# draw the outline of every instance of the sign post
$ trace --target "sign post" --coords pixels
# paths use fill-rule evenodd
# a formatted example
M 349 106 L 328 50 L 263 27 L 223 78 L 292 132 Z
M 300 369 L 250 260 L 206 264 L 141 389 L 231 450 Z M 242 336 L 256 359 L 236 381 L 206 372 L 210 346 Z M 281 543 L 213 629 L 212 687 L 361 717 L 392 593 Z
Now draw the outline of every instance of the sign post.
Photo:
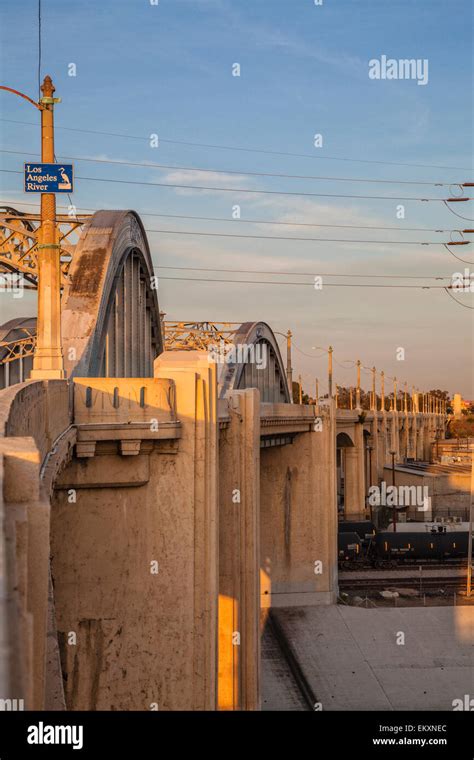
M 48 165 L 54 165 L 54 105 L 57 100 L 53 96 L 55 89 L 50 77 L 46 76 L 41 87 L 43 95 L 39 102 L 41 109 L 41 150 L 42 168 L 31 164 L 32 168 L 46 169 L 45 176 L 55 176 L 58 181 L 55 186 L 54 181 L 39 182 L 46 190 L 38 190 L 41 194 L 41 224 L 37 249 L 38 283 L 38 309 L 36 350 L 34 354 L 33 367 L 30 377 L 34 379 L 61 379 L 65 377 L 62 349 L 61 332 L 60 281 L 60 254 L 59 233 L 56 222 L 56 201 L 54 192 L 68 191 L 57 186 L 61 182 L 66 185 L 70 182 L 72 191 L 72 172 L 68 174 L 65 166 L 57 165 L 65 171 L 65 177 L 48 171 Z
M 58 164 L 36 163 L 30 162 L 24 164 L 24 193 L 69 193 L 73 192 L 73 164 Z

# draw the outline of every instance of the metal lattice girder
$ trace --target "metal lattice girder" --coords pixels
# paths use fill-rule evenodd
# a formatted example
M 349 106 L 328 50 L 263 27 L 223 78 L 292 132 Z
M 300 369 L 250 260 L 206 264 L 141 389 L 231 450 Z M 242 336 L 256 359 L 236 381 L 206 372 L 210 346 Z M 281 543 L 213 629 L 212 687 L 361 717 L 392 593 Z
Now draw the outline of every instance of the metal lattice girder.
M 233 344 L 235 336 L 241 323 L 225 322 L 226 323 L 208 322 L 179 322 L 165 321 L 163 324 L 166 350 L 207 350 L 210 346 L 214 346 L 221 343 L 228 344 Z
M 37 258 L 36 253 L 38 242 L 40 226 L 40 216 L 36 214 L 24 214 L 11 207 L 2 206 L 0 210 L 0 273 L 18 273 L 28 282 L 37 288 Z M 70 239 L 80 228 L 89 217 L 85 215 L 70 217 L 66 215 L 56 215 L 59 234 L 61 264 L 62 286 L 67 283 L 69 267 L 74 249 L 74 244 Z
M 3 364 L 33 355 L 36 343 L 36 335 L 30 333 L 28 330 L 24 329 L 26 336 L 23 338 L 11 341 L 0 341 L 0 354 L 1 356 L 0 363 Z

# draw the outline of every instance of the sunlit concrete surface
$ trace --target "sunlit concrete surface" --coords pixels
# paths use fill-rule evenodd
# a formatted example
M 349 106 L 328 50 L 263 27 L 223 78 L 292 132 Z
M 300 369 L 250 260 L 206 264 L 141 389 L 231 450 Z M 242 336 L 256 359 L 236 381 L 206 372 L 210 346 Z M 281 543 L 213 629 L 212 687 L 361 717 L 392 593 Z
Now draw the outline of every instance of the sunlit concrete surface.
M 325 710 L 453 710 L 453 700 L 474 695 L 474 606 L 391 609 L 364 609 L 341 606 L 278 609 L 274 611 L 309 684 Z M 270 691 L 274 682 L 264 677 L 263 696 L 272 702 Z M 274 709 L 286 709 L 275 705 Z

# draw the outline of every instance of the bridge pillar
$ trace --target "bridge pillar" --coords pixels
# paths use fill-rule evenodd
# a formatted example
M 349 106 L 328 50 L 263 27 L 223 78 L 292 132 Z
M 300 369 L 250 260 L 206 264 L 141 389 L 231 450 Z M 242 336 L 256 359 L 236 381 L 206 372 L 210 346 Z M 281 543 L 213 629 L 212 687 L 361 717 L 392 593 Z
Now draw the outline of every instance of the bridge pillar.
M 422 415 L 418 413 L 417 418 L 417 441 L 416 456 L 417 460 L 422 461 L 424 460 L 424 424 Z
M 50 506 L 40 489 L 40 454 L 33 437 L 0 437 L 0 541 L 5 550 L 0 557 L 0 648 L 0 697 L 7 700 L 23 700 L 23 706 L 17 709 L 36 710 L 45 710 L 49 560 Z
M 423 442 L 424 440 L 423 457 L 424 461 L 430 461 L 431 457 L 432 428 L 432 422 L 431 415 L 429 414 L 425 416 L 423 424 L 424 429 Z
M 291 444 L 271 446 L 261 449 L 261 558 L 262 608 L 335 603 L 337 592 L 337 532 L 335 416 L 333 410 L 322 410 L 318 418 L 322 424 L 307 432 L 298 433 Z
M 413 411 L 410 415 L 411 436 L 410 441 L 410 449 L 409 456 L 414 459 L 418 458 L 417 457 L 417 414 Z
M 353 433 L 354 446 L 345 448 L 344 502 L 344 515 L 346 519 L 350 519 L 354 516 L 361 515 L 365 513 L 364 441 L 362 424 L 354 424 Z
M 166 352 L 154 361 L 155 379 L 81 379 L 80 386 L 93 385 L 89 406 L 78 391 L 74 414 L 102 416 L 106 424 L 79 424 L 79 433 L 90 435 L 99 427 L 102 432 L 86 458 L 74 459 L 62 473 L 56 488 L 52 513 L 52 564 L 63 669 L 67 673 L 66 698 L 68 709 L 113 710 L 215 710 L 217 701 L 218 485 L 217 365 L 209 363 L 205 352 Z M 143 415 L 141 423 L 109 424 L 124 407 Z M 71 488 L 77 493 L 75 504 L 67 502 Z M 135 390 L 144 385 L 143 405 Z M 119 427 L 119 441 L 109 439 Z M 73 646 L 68 638 L 71 631 L 77 636 Z M 154 384 L 168 390 L 154 393 Z
M 401 431 L 401 448 L 400 457 L 402 460 L 408 457 L 409 453 L 410 434 L 409 427 L 409 416 L 407 412 L 401 413 L 399 418 L 400 422 L 399 424 L 404 427 Z
M 230 392 L 227 397 L 229 424 L 220 434 L 219 447 L 219 622 L 218 673 L 218 707 L 222 710 L 260 710 L 260 443 L 260 395 L 257 388 Z
M 389 412 L 390 428 L 390 443 L 391 449 L 389 450 L 395 451 L 395 461 L 399 461 L 400 457 L 400 448 L 399 421 L 398 412 L 393 410 Z M 390 462 L 392 457 L 389 457 Z

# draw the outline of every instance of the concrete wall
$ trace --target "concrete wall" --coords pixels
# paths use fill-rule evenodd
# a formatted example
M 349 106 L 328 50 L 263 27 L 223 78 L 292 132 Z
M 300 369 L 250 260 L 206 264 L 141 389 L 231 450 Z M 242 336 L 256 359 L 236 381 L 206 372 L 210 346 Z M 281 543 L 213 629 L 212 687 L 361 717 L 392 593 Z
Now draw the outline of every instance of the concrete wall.
M 337 594 L 337 522 L 335 460 L 335 427 L 333 419 L 328 412 L 321 412 L 322 429 L 296 435 L 292 444 L 261 449 L 261 564 L 265 583 L 262 587 L 262 607 L 273 607 L 329 603 L 335 601 Z

